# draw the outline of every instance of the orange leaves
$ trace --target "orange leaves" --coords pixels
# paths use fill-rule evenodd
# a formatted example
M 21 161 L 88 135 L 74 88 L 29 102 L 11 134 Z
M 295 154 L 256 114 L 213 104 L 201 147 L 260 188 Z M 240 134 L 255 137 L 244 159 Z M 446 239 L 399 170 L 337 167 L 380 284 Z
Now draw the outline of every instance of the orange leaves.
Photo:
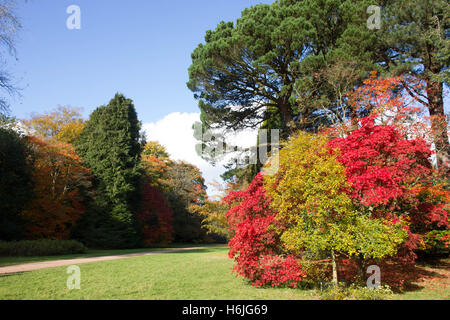
M 395 95 L 393 91 L 398 90 L 404 78 L 402 77 L 393 77 L 384 79 L 377 77 L 377 73 L 373 71 L 368 79 L 363 82 L 363 86 L 348 94 L 350 103 L 356 106 L 370 109 L 374 106 L 380 109 L 384 104 L 387 107 L 396 107 L 402 105 L 402 100 L 401 96 Z
M 22 218 L 26 221 L 27 238 L 32 239 L 48 238 L 57 239 L 68 239 L 70 236 L 70 229 L 78 220 L 84 211 L 83 200 L 84 200 L 83 191 L 88 192 L 91 186 L 90 175 L 89 170 L 82 166 L 80 158 L 75 153 L 72 145 L 61 143 L 48 144 L 41 140 L 35 137 L 28 137 L 27 139 L 32 147 L 35 159 L 34 164 L 33 176 L 34 184 L 34 196 L 32 201 L 21 214 Z
M 323 134 L 331 136 L 346 136 L 357 127 L 356 119 L 367 116 L 371 116 L 377 119 L 377 124 L 392 125 L 404 135 L 410 138 L 420 138 L 424 139 L 431 144 L 434 140 L 436 133 L 433 134 L 432 123 L 435 123 L 433 118 L 429 116 L 427 109 L 423 102 L 413 98 L 408 93 L 409 91 L 414 92 L 417 96 L 421 96 L 425 94 L 425 85 L 421 81 L 403 76 L 386 78 L 378 77 L 377 73 L 373 71 L 368 79 L 363 81 L 363 85 L 346 95 L 349 106 L 352 111 L 352 121 L 348 123 L 342 123 L 334 126 L 323 131 Z
M 385 78 L 377 77 L 377 72 L 372 72 L 370 78 L 364 81 L 362 86 L 348 95 L 349 103 L 353 106 L 353 110 L 364 111 L 369 115 L 377 117 L 377 121 L 382 124 L 389 125 L 393 125 L 405 135 L 414 138 L 421 138 L 426 140 L 430 143 L 434 140 L 431 125 L 433 119 L 429 116 L 425 106 L 419 100 L 411 99 L 407 92 L 411 91 L 419 95 L 423 95 L 425 91 L 425 86 L 423 82 L 402 76 Z
M 167 172 L 169 168 L 170 164 L 170 160 L 158 158 L 157 156 L 153 155 L 142 155 L 141 160 L 142 165 L 144 169 L 145 173 L 152 185 L 157 186 L 164 190 L 168 190 L 167 179 Z

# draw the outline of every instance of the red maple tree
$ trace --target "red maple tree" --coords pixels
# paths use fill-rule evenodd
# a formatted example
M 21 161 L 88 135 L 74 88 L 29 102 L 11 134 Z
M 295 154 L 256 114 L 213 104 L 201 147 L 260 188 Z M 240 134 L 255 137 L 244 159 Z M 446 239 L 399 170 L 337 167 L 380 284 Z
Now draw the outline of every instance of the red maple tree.
M 266 194 L 263 184 L 263 174 L 259 173 L 245 191 L 233 191 L 223 200 L 231 207 L 226 216 L 230 226 L 234 231 L 234 236 L 229 243 L 229 257 L 234 259 L 236 263 L 233 269 L 236 273 L 248 279 L 255 286 L 276 286 L 287 285 L 296 287 L 303 277 L 304 273 L 296 258 L 292 255 L 286 256 L 281 255 L 280 248 L 280 241 L 276 231 L 278 224 L 275 220 L 275 213 L 270 207 L 270 201 Z
M 134 214 L 140 223 L 145 245 L 147 246 L 155 244 L 170 244 L 173 240 L 173 212 L 169 206 L 167 200 L 158 188 L 150 183 L 148 178 L 142 178 L 142 200 L 140 210 Z

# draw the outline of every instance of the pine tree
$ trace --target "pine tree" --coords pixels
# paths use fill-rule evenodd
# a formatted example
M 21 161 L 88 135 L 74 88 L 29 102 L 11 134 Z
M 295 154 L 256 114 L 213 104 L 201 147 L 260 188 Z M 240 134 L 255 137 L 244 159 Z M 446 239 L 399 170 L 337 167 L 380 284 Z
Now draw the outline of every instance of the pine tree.
M 447 131 L 448 123 L 444 106 L 444 96 L 445 88 L 449 86 L 450 72 L 448 67 L 450 60 L 450 3 L 445 0 L 379 0 L 369 4 L 381 6 L 380 29 L 369 30 L 361 18 L 366 19 L 367 15 L 354 15 L 351 7 L 367 8 L 369 3 L 362 1 L 355 1 L 345 10 L 349 24 L 348 29 L 339 40 L 338 47 L 335 51 L 337 57 L 341 60 L 351 57 L 360 63 L 371 66 L 375 63 L 377 67 L 372 70 L 381 71 L 381 75 L 398 76 L 403 75 L 405 79 L 402 84 L 407 93 L 419 103 L 427 108 L 431 117 L 438 165 L 443 170 L 449 170 L 450 145 Z M 424 90 L 418 90 L 418 84 L 422 85 Z
M 447 132 L 448 126 L 444 105 L 444 87 L 449 84 L 450 72 L 448 68 L 450 60 L 450 3 L 445 0 L 401 0 L 388 0 L 386 7 L 386 23 L 383 40 L 389 49 L 389 60 L 393 74 L 406 74 L 417 81 L 425 83 L 425 92 L 417 92 L 406 83 L 404 85 L 409 94 L 422 104 L 427 107 L 432 120 L 432 125 L 438 165 L 443 170 L 449 172 L 450 168 L 450 152 L 449 137 Z

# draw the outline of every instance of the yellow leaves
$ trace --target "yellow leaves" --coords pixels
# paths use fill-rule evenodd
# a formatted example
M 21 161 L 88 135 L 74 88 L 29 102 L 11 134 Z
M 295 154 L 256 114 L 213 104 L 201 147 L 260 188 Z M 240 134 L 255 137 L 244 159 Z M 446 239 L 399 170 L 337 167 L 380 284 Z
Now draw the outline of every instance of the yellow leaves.
M 170 157 L 165 147 L 156 141 L 151 141 L 147 142 L 143 149 L 142 154 L 146 156 L 155 156 L 156 158 L 165 159 L 169 159 Z
M 225 216 L 228 210 L 228 206 L 220 201 L 216 201 L 206 200 L 204 204 L 200 205 L 192 205 L 189 207 L 189 211 L 200 216 L 202 219 L 202 227 L 207 230 L 207 234 L 217 234 L 223 236 L 228 239 L 232 238 L 233 232 L 229 227 L 227 217 Z
M 78 139 L 82 132 L 85 125 L 83 122 L 79 121 L 80 122 L 74 122 L 68 123 L 60 128 L 59 132 L 56 134 L 55 138 L 59 141 L 72 144 Z
M 36 114 L 32 116 L 30 120 L 24 120 L 23 122 L 26 127 L 28 127 L 30 134 L 43 138 L 53 138 L 59 141 L 67 143 L 73 143 L 79 136 L 84 126 L 84 122 L 81 113 L 81 108 L 75 108 L 68 106 L 64 107 L 59 105 L 56 110 L 42 114 Z
M 329 154 L 326 148 L 326 137 L 312 135 L 300 132 L 297 136 L 291 139 L 285 148 L 280 151 L 279 156 L 281 166 L 277 174 L 273 176 L 266 176 L 265 181 L 271 197 L 274 206 L 279 210 L 280 216 L 295 212 L 298 214 L 304 211 L 306 207 L 315 208 L 316 213 L 328 210 L 334 208 L 338 208 L 342 212 L 351 202 L 347 197 L 339 197 L 340 190 L 347 185 L 343 167 Z
M 367 218 L 364 213 L 357 211 L 345 190 L 350 187 L 347 181 L 344 168 L 328 150 L 326 137 L 309 134 L 300 132 L 296 137 L 292 138 L 284 149 L 279 152 L 280 169 L 274 176 L 264 176 L 264 181 L 267 192 L 271 199 L 271 204 L 277 213 L 276 219 L 287 227 L 280 236 L 284 247 L 292 252 L 298 252 L 305 249 L 311 251 L 334 250 L 344 252 L 348 255 L 362 255 L 366 258 L 378 258 L 395 254 L 398 247 L 406 238 L 406 232 L 401 225 L 393 225 L 383 221 Z
M 403 229 L 401 224 L 394 225 L 386 221 L 371 219 L 367 217 L 359 217 L 355 220 L 355 224 L 351 226 L 350 231 L 353 235 L 354 239 L 353 247 L 357 249 L 360 254 L 362 254 L 365 259 L 370 258 L 382 258 L 386 256 L 391 256 L 397 253 L 398 248 L 408 236 L 407 231 Z

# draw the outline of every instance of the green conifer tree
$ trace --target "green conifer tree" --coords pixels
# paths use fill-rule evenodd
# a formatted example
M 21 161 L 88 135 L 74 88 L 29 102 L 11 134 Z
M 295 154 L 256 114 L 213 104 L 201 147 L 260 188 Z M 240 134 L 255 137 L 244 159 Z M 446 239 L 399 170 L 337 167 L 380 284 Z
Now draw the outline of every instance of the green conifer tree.
M 140 237 L 133 212 L 139 202 L 140 155 L 141 151 L 140 138 L 140 124 L 132 100 L 126 98 L 120 94 L 116 94 L 107 106 L 101 106 L 94 111 L 87 122 L 76 145 L 78 153 L 82 157 L 94 176 L 97 189 L 96 206 L 102 213 L 103 218 L 99 220 L 99 210 L 93 210 L 94 217 L 87 216 L 86 219 L 92 218 L 96 225 L 86 225 L 87 229 L 83 232 L 89 241 L 101 246 L 114 247 L 133 247 L 139 245 Z

